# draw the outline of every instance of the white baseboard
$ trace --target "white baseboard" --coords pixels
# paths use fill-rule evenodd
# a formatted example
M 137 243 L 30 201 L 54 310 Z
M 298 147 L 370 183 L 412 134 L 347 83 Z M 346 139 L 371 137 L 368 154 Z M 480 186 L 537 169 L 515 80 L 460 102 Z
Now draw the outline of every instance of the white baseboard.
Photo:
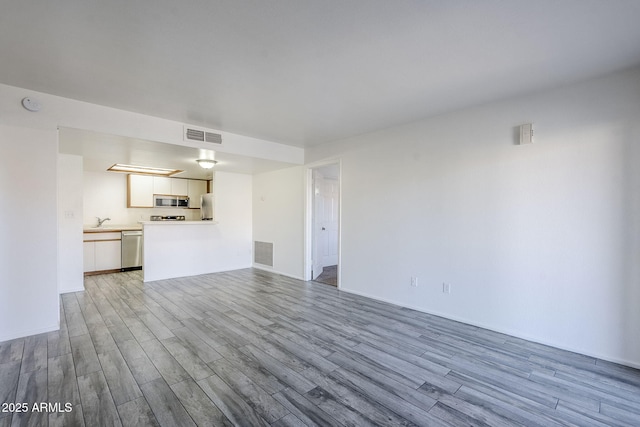
M 165 280 L 178 279 L 183 278 L 200 276 L 209 274 L 222 273 L 230 271 L 234 271 L 247 268 L 251 268 L 251 264 L 245 265 L 233 266 L 229 268 L 218 269 L 210 270 L 212 271 L 200 272 L 179 276 L 173 276 L 173 275 L 165 277 L 155 277 L 149 278 L 148 275 L 146 277 L 143 268 L 143 283 Z
M 85 289 L 83 285 L 82 287 L 74 288 L 63 289 L 59 290 L 59 295 L 65 294 L 68 293 L 84 291 Z
M 536 336 L 530 336 L 517 331 L 487 325 L 464 318 L 453 316 L 439 312 L 426 310 L 423 308 L 400 303 L 396 301 L 378 297 L 365 293 L 348 289 L 340 288 L 341 291 L 365 297 L 377 301 L 388 303 L 397 306 L 410 309 L 435 316 L 500 333 L 555 348 L 572 352 L 602 360 L 638 369 L 640 369 L 640 363 L 590 352 L 553 342 L 544 340 Z
M 305 281 L 305 279 L 301 276 L 297 276 L 282 272 L 262 265 L 254 264 L 253 263 L 253 268 L 261 270 L 280 275 L 299 280 Z
M 0 342 L 7 341 L 15 339 L 49 332 L 56 331 L 60 329 L 59 324 L 30 330 L 17 331 L 10 333 L 6 335 L 0 336 Z

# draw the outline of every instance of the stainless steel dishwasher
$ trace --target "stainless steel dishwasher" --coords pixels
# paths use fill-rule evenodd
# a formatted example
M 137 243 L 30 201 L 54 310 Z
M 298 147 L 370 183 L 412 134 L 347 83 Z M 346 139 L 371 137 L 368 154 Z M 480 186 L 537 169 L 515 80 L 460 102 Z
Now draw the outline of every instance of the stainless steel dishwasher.
M 130 231 L 121 231 L 121 270 L 124 271 L 142 269 L 143 233 L 141 230 L 134 230 Z

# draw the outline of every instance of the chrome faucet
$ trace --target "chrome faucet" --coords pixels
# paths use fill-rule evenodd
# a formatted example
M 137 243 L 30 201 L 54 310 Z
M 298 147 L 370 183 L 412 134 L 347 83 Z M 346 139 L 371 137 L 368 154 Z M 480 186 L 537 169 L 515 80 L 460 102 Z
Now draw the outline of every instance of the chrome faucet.
M 110 218 L 106 218 L 102 219 L 98 217 L 96 217 L 98 221 L 97 227 L 101 227 L 104 222 L 108 220 L 112 220 Z

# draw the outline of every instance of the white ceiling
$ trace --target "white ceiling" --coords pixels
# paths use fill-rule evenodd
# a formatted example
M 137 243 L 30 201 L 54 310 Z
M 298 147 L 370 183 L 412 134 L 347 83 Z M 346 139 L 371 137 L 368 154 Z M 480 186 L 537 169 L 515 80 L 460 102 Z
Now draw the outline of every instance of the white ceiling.
M 306 147 L 415 120 L 443 112 L 585 79 L 640 63 L 640 0 L 467 0 L 235 0 L 189 0 L 32 1 L 0 0 L 0 82 L 15 86 L 226 131 Z

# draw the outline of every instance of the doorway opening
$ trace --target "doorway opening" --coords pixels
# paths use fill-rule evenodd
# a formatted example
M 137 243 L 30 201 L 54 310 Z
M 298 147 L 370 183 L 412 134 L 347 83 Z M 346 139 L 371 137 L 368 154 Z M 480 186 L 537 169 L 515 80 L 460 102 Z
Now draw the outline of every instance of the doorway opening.
M 311 280 L 339 287 L 340 265 L 340 188 L 341 180 L 339 163 L 328 163 L 308 168 L 307 185 L 307 258 L 305 275 L 307 280 Z

